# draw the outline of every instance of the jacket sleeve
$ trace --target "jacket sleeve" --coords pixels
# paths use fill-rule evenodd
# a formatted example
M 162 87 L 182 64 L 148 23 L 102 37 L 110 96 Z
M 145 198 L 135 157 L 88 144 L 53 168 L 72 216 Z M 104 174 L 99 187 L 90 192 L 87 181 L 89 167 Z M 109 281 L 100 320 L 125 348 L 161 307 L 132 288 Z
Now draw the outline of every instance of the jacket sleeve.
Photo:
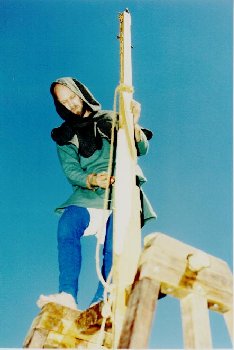
M 138 142 L 136 142 L 137 154 L 139 156 L 147 154 L 149 147 L 149 143 L 145 134 L 141 129 L 141 140 Z
M 57 151 L 59 159 L 65 175 L 71 185 L 87 188 L 87 172 L 86 172 L 81 168 L 78 155 L 77 152 L 74 147 L 70 145 L 66 145 L 62 146 L 57 145 Z

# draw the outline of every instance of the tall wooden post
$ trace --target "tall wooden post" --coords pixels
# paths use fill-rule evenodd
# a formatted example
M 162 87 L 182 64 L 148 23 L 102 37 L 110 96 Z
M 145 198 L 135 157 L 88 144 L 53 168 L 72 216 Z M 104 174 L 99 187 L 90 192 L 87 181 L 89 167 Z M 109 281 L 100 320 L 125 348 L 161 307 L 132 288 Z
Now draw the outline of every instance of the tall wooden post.
M 120 25 L 120 84 L 119 88 L 120 96 L 120 121 L 117 139 L 116 170 L 116 177 L 114 197 L 114 231 L 113 254 L 113 283 L 115 287 L 114 292 L 113 319 L 114 341 L 114 348 L 117 348 L 124 317 L 126 306 L 126 288 L 130 286 L 133 282 L 141 249 L 140 222 L 140 203 L 139 190 L 136 184 L 136 169 L 137 157 L 134 140 L 134 131 L 133 116 L 130 109 L 133 94 L 132 83 L 131 39 L 131 17 L 129 11 L 127 9 L 119 15 Z

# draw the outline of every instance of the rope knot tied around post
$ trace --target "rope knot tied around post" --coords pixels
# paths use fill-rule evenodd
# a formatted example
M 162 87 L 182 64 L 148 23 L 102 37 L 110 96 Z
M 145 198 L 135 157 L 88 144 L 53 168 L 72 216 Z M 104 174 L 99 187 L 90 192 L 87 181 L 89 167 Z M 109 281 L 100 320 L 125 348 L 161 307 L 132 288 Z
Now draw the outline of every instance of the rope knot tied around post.
M 123 92 L 134 93 L 134 87 L 132 86 L 121 83 L 121 84 L 118 85 L 116 89 L 117 92 Z

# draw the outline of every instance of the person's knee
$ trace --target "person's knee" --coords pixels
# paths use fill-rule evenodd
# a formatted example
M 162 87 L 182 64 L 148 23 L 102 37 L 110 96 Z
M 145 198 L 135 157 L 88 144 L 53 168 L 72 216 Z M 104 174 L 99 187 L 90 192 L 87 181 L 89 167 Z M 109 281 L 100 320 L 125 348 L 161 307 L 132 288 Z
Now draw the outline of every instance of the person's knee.
M 65 208 L 64 212 L 61 217 L 58 224 L 58 240 L 64 240 L 79 239 L 83 234 L 89 223 L 89 214 L 87 209 L 86 208 L 78 207 L 73 205 L 66 208 Z

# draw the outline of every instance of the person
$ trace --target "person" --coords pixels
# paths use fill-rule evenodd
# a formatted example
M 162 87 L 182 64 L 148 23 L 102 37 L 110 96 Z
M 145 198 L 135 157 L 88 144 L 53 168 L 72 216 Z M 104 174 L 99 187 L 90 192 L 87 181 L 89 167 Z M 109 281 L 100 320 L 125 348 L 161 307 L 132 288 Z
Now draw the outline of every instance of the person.
M 68 77 L 58 79 L 51 84 L 50 91 L 52 95 L 57 113 L 64 121 L 61 126 L 53 129 L 51 133 L 52 139 L 56 142 L 58 155 L 64 174 L 73 188 L 73 192 L 66 202 L 57 207 L 55 211 L 62 214 L 59 220 L 57 233 L 59 272 L 59 293 L 46 296 L 42 294 L 36 304 L 42 308 L 46 303 L 53 302 L 75 309 L 77 308 L 78 281 L 81 268 L 81 237 L 91 234 L 96 234 L 103 244 L 103 255 L 102 274 L 105 281 L 111 269 L 112 263 L 113 219 L 111 194 L 108 203 L 108 208 L 104 209 L 105 188 L 111 189 L 114 184 L 115 178 L 114 173 L 109 176 L 108 171 L 112 125 L 113 119 L 116 120 L 114 111 L 102 110 L 100 104 L 85 85 L 76 79 Z M 138 155 L 146 155 L 149 146 L 148 141 L 152 136 L 151 131 L 140 127 L 138 121 L 140 116 L 141 106 L 138 102 L 132 101 L 132 109 L 134 120 L 134 126 L 135 142 Z M 141 208 L 142 226 L 147 220 L 157 217 L 142 189 L 141 190 Z M 90 306 L 103 299 L 104 286 L 99 282 L 97 290 L 92 300 Z M 146 180 L 141 171 L 136 175 L 137 183 L 140 187 Z M 115 121 L 115 138 L 118 126 Z M 112 167 L 115 169 L 115 159 Z

